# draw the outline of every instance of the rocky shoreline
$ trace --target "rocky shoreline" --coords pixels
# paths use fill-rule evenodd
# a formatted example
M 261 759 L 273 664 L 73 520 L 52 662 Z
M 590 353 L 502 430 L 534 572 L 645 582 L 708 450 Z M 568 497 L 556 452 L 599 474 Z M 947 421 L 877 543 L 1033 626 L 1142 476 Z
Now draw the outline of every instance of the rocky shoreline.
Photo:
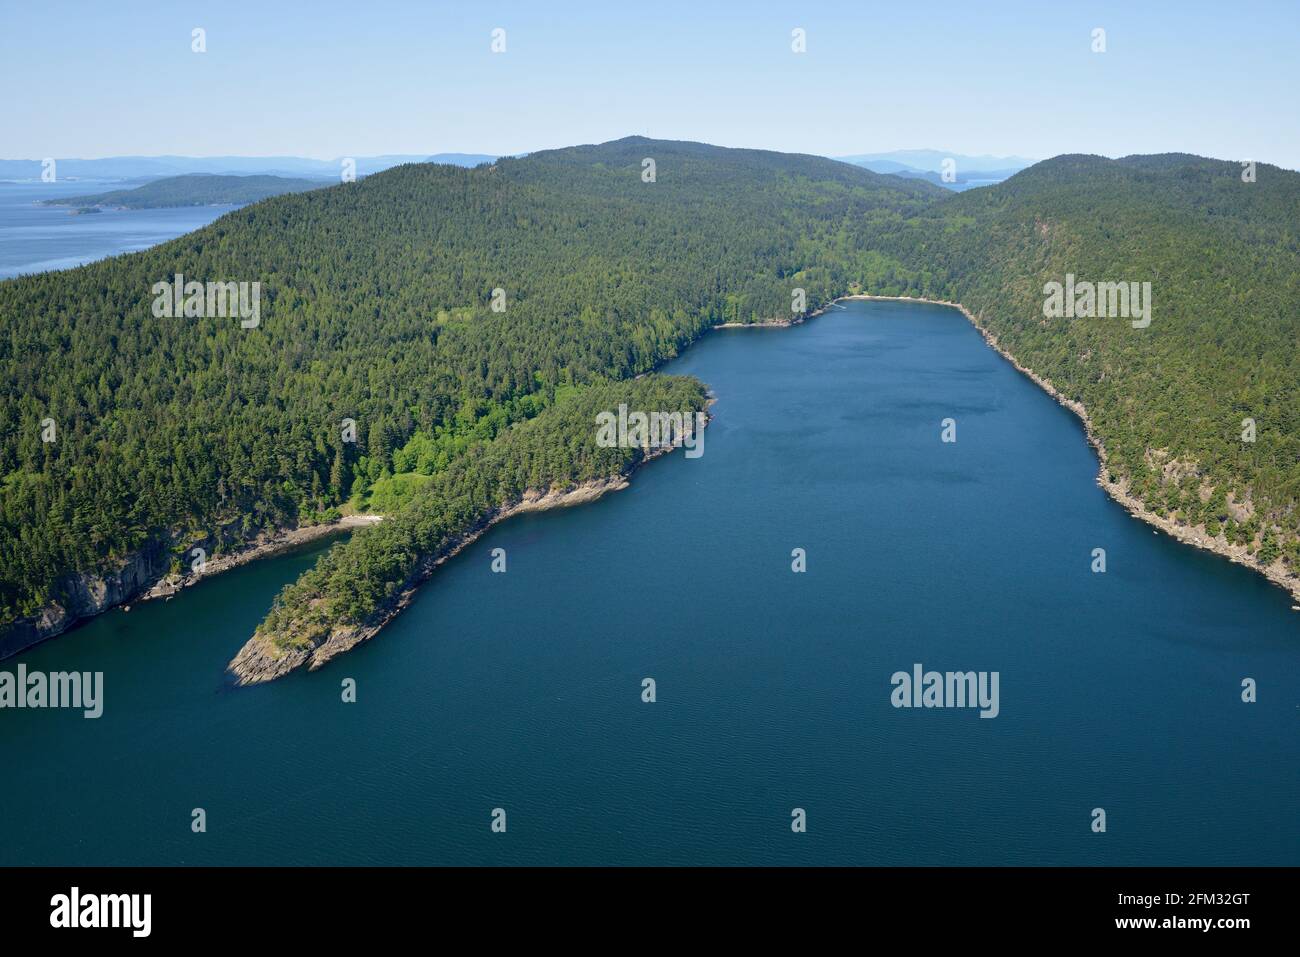
M 803 323 L 806 317 L 796 317 L 791 319 L 772 319 L 749 323 L 731 322 L 716 324 L 711 327 L 713 330 L 755 328 L 786 328 Z M 820 314 L 821 310 L 811 313 L 807 318 Z
M 1112 482 L 1106 481 L 1108 454 L 1096 431 L 1084 405 L 1061 394 L 1050 381 L 1021 364 L 965 306 L 956 302 L 913 297 L 897 297 L 858 294 L 840 297 L 808 316 L 820 315 L 836 303 L 845 300 L 901 301 L 941 305 L 958 309 L 974 327 L 990 347 L 1060 404 L 1074 413 L 1082 421 L 1087 440 L 1098 456 L 1099 464 L 1096 482 L 1109 496 L 1125 508 L 1132 516 L 1153 526 L 1182 542 L 1214 553 L 1251 569 L 1289 593 L 1300 604 L 1300 579 L 1291 575 L 1280 560 L 1266 567 L 1242 546 L 1230 543 L 1221 537 L 1213 539 L 1202 525 L 1193 526 L 1178 523 L 1151 512 L 1140 499 L 1131 494 L 1127 480 Z
M 334 522 L 263 533 L 248 544 L 219 555 L 206 562 L 203 574 L 170 575 L 167 570 L 171 563 L 172 546 L 159 541 L 129 557 L 115 572 L 75 573 L 67 577 L 65 591 L 68 596 L 63 603 L 53 602 L 35 616 L 17 621 L 0 635 L 0 660 L 17 654 L 44 641 L 59 636 L 79 623 L 120 605 L 129 611 L 131 602 L 169 597 L 204 578 L 344 530 L 379 521 L 382 516 L 350 516 Z
M 474 542 L 493 526 L 519 514 L 575 506 L 592 502 L 608 493 L 628 488 L 632 471 L 673 450 L 673 445 L 649 450 L 631 471 L 579 484 L 566 489 L 528 490 L 518 499 L 490 513 L 472 528 L 458 536 L 421 563 L 396 594 L 363 624 L 335 627 L 321 643 L 299 648 L 280 648 L 265 636 L 254 634 L 226 667 L 238 686 L 247 686 L 275 680 L 305 665 L 313 672 L 335 657 L 372 638 L 413 601 L 419 589 L 437 568 Z
M 346 529 L 370 526 L 383 520 L 383 515 L 347 515 L 334 522 L 303 526 L 257 537 L 247 545 L 231 552 L 221 554 L 205 562 L 202 573 L 168 575 L 159 580 L 147 591 L 137 598 L 141 602 L 162 597 L 169 598 L 204 579 L 259 559 L 269 557 L 322 538 L 337 534 Z

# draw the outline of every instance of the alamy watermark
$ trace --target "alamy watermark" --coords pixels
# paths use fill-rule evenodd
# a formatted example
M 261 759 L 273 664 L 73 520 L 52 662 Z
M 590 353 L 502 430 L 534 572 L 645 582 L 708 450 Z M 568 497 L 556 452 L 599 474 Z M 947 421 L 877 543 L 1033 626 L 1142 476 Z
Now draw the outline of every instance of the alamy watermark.
M 891 705 L 896 708 L 980 708 L 980 718 L 996 718 L 1000 711 L 999 685 L 1000 672 L 950 672 L 924 671 L 921 663 L 914 663 L 912 672 L 899 671 L 892 675 Z
M 50 900 L 51 909 L 50 926 L 57 929 L 98 928 L 112 928 L 130 929 L 134 938 L 148 937 L 151 932 L 151 893 L 104 894 L 84 893 L 76 886 L 72 886 L 68 894 L 55 894 Z
M 71 708 L 83 710 L 85 719 L 98 719 L 103 713 L 103 672 L 54 672 L 28 671 L 25 664 L 19 664 L 16 673 L 0 670 L 0 708 Z
M 1067 274 L 1064 284 L 1052 280 L 1043 286 L 1044 301 L 1043 315 L 1048 318 L 1129 318 L 1133 328 L 1147 328 L 1151 323 L 1152 282 L 1106 282 L 1076 281 L 1074 274 Z
M 239 318 L 241 327 L 245 329 L 257 328 L 260 323 L 260 282 L 201 282 L 196 280 L 186 281 L 182 273 L 177 273 L 172 281 L 162 280 L 150 288 L 155 297 L 152 306 L 154 318 Z
M 699 458 L 704 452 L 704 430 L 708 416 L 702 411 L 694 413 L 694 428 L 688 429 L 689 415 L 681 412 L 629 412 L 627 403 L 619 404 L 618 412 L 602 411 L 595 416 L 597 428 L 596 443 L 601 448 L 640 448 L 644 449 L 674 447 L 684 447 L 686 458 Z

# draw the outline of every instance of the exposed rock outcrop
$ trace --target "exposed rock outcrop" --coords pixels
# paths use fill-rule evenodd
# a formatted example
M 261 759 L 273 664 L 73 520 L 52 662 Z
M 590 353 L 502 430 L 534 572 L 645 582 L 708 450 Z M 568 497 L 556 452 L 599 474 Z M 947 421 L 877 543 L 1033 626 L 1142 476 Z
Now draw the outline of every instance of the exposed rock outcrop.
M 46 605 L 38 615 L 18 620 L 0 632 L 0 659 L 12 656 L 40 642 L 63 633 L 78 622 L 130 601 L 170 596 L 202 579 L 348 528 L 380 521 L 381 516 L 348 516 L 336 522 L 263 532 L 248 543 L 239 544 L 235 522 L 222 528 L 212 535 L 197 539 L 175 537 L 154 542 L 134 554 L 113 571 L 95 573 L 78 572 L 65 575 L 56 582 L 55 591 L 60 597 Z M 201 575 L 193 570 L 172 573 L 172 564 L 176 554 L 198 547 L 213 555 L 205 561 Z
M 65 631 L 78 621 L 98 614 L 113 606 L 132 599 L 149 587 L 167 571 L 171 560 L 169 550 L 160 542 L 133 555 L 115 571 L 98 574 L 78 572 L 60 577 L 55 587 L 60 599 L 47 605 L 38 615 L 18 620 L 0 633 L 0 660 Z

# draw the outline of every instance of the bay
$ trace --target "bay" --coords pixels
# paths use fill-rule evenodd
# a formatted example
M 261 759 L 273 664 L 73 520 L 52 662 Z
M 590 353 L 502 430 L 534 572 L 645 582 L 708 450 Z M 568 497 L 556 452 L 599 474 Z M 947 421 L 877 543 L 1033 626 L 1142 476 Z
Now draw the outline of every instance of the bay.
M 664 371 L 699 375 L 718 395 L 702 458 L 664 457 L 635 474 L 630 488 L 584 507 L 519 517 L 497 526 L 439 571 L 411 606 L 375 639 L 320 670 L 248 690 L 229 687 L 222 668 L 256 626 L 278 588 L 308 567 L 323 546 L 235 569 L 167 601 L 111 612 L 0 667 L 105 672 L 104 717 L 88 721 L 75 711 L 0 711 L 0 864 L 126 864 L 1288 864 L 1300 863 L 1300 680 L 1300 621 L 1285 594 L 1244 568 L 1176 543 L 1130 517 L 1095 485 L 1096 462 L 1077 420 L 990 350 L 957 310 L 913 303 L 848 302 L 798 328 L 721 331 L 707 336 Z M 894 709 L 889 677 L 913 668 L 1000 672 L 1000 715 L 987 721 L 970 709 Z M 509 572 L 492 574 L 490 552 L 506 548 Z M 1240 701 L 1244 677 L 1257 679 L 1259 702 Z M 791 572 L 791 549 L 806 549 L 807 573 Z M 792 809 L 806 810 L 808 833 L 791 832 Z M 207 811 L 207 833 L 190 831 L 192 809 Z M 940 442 L 942 419 L 956 420 L 957 442 Z M 1096 547 L 1107 549 L 1107 573 L 1090 572 Z M 1106 809 L 1107 833 L 1092 833 L 1092 810 Z M 507 812 L 507 833 L 491 832 L 493 808 Z M 345 678 L 356 679 L 357 703 L 340 700 Z M 645 677 L 655 678 L 657 701 L 640 700 Z

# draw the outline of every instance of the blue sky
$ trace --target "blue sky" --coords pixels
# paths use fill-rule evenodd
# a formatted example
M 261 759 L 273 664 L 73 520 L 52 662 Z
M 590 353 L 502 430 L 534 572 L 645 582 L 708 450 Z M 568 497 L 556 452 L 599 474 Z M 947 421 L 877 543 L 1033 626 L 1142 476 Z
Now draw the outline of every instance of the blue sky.
M 392 153 L 478 152 L 502 154 L 611 139 L 630 134 L 836 155 L 927 147 L 969 154 L 1013 154 L 1041 158 L 1064 152 L 1126 153 L 1180 151 L 1300 167 L 1300 55 L 1300 2 L 978 2 L 673 2 L 626 3 L 358 2 L 79 2 L 0 0 L 1 158 L 174 154 L 302 155 L 324 158 Z M 807 30 L 808 53 L 792 54 L 789 35 L 795 26 Z M 206 29 L 208 53 L 191 53 L 191 29 Z M 507 53 L 490 53 L 490 31 L 505 28 Z M 1106 29 L 1107 53 L 1091 53 L 1091 30 Z

